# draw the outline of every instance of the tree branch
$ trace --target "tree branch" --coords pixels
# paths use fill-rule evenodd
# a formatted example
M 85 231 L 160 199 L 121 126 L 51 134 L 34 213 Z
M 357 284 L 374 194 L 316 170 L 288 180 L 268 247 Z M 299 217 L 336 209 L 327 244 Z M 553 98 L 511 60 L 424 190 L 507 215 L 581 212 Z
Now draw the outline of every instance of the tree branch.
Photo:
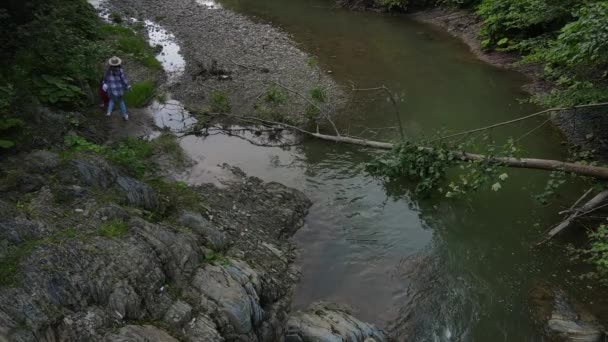
M 522 117 L 498 123 L 483 127 L 461 132 L 452 134 L 435 139 L 430 142 L 433 142 L 450 138 L 469 134 L 502 126 L 514 123 L 528 119 L 545 114 L 551 113 L 559 111 L 568 110 L 578 108 L 587 108 L 608 106 L 608 102 L 603 102 L 603 103 L 580 105 L 571 107 L 553 108 L 548 109 L 535 113 Z

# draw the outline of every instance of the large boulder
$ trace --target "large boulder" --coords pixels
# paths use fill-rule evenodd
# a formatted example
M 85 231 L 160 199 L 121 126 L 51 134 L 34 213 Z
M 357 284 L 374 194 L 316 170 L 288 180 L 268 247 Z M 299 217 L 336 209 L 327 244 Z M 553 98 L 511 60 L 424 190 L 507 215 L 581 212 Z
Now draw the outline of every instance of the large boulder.
M 534 320 L 541 329 L 544 335 L 552 341 L 565 341 L 588 342 L 603 341 L 605 334 L 605 329 L 592 314 L 585 309 L 581 304 L 568 297 L 564 291 L 553 288 L 545 284 L 539 284 L 532 289 L 530 293 L 531 310 Z
M 290 317 L 287 324 L 287 330 L 284 340 L 286 342 L 381 342 L 388 341 L 386 334 L 380 329 L 370 324 L 363 322 L 352 316 L 347 309 L 334 304 L 326 303 L 314 303 L 305 312 L 297 312 Z
M 219 230 L 215 225 L 198 213 L 190 211 L 182 211 L 177 220 L 179 224 L 189 228 L 196 234 L 204 238 L 208 243 L 209 247 L 216 251 L 221 251 L 226 249 L 228 245 L 228 240 L 225 234 Z

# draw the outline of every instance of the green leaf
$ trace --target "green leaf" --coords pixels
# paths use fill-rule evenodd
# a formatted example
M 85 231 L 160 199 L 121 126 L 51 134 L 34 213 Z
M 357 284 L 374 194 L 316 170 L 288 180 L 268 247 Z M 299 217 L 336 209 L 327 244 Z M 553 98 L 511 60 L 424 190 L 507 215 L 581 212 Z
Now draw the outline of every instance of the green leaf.
M 509 42 L 509 38 L 505 37 L 501 39 L 497 42 L 498 47 L 499 46 L 503 46 L 505 45 Z
M 10 148 L 16 145 L 14 141 L 4 140 L 0 139 L 0 148 L 4 148 L 5 149 Z

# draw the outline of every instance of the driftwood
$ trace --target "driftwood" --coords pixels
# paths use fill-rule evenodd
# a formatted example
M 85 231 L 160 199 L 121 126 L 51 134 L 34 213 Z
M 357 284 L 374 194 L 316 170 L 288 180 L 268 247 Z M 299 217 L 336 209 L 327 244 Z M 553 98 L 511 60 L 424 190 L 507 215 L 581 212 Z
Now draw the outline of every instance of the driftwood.
M 571 210 L 571 214 L 563 221 L 548 232 L 546 239 L 541 242 L 542 243 L 552 238 L 558 234 L 562 232 L 573 224 L 577 219 L 590 213 L 600 208 L 608 198 L 608 190 L 604 190 L 583 205 L 578 208 Z M 590 192 L 588 191 L 582 196 L 585 196 Z M 580 202 L 580 200 L 576 202 Z

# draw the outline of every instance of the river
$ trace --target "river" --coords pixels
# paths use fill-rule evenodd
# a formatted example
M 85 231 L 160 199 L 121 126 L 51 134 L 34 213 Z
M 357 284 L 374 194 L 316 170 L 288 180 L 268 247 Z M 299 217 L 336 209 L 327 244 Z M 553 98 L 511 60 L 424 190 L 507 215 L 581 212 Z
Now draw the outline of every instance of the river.
M 239 138 L 217 135 L 204 138 L 186 137 L 180 142 L 199 165 L 181 177 L 192 184 L 223 177 L 219 164 L 226 163 L 242 168 L 247 174 L 301 189 L 314 201 L 305 226 L 296 235 L 302 278 L 295 292 L 294 309 L 302 309 L 314 301 L 323 300 L 350 305 L 358 317 L 385 327 L 398 318 L 397 325 L 407 326 L 408 341 L 534 341 L 539 339 L 538 331 L 531 322 L 527 298 L 528 291 L 540 281 L 549 281 L 566 288 L 576 287 L 573 269 L 562 245 L 532 248 L 548 227 L 559 220 L 557 212 L 582 194 L 581 184 L 571 184 L 558 192 L 560 196 L 550 206 L 542 206 L 534 198 L 545 186 L 549 174 L 541 171 L 507 170 L 509 177 L 499 192 L 485 191 L 473 194 L 466 200 L 450 200 L 440 196 L 420 197 L 413 192 L 413 183 L 388 184 L 365 173 L 364 164 L 380 153 L 369 149 L 309 140 L 302 145 L 290 148 L 257 147 Z M 398 97 L 400 114 L 407 136 L 414 139 L 432 135 L 441 130 L 455 131 L 473 128 L 521 116 L 539 110 L 534 106 L 520 102 L 527 95 L 520 90 L 527 80 L 521 75 L 479 62 L 464 44 L 440 30 L 399 15 L 351 12 L 334 8 L 330 0 L 224 0 L 222 6 L 273 24 L 290 33 L 303 50 L 318 57 L 320 68 L 330 72 L 338 83 L 348 88 L 353 84 L 361 88 L 385 85 Z M 361 134 L 365 127 L 396 127 L 394 109 L 384 94 L 356 93 L 339 115 L 338 126 Z M 537 157 L 562 159 L 567 156 L 560 133 L 548 124 L 532 131 L 545 119 L 538 119 L 491 131 L 492 138 L 503 142 L 508 137 L 524 137 L 520 142 L 526 154 Z M 392 128 L 374 131 L 377 140 L 396 140 L 398 133 Z

